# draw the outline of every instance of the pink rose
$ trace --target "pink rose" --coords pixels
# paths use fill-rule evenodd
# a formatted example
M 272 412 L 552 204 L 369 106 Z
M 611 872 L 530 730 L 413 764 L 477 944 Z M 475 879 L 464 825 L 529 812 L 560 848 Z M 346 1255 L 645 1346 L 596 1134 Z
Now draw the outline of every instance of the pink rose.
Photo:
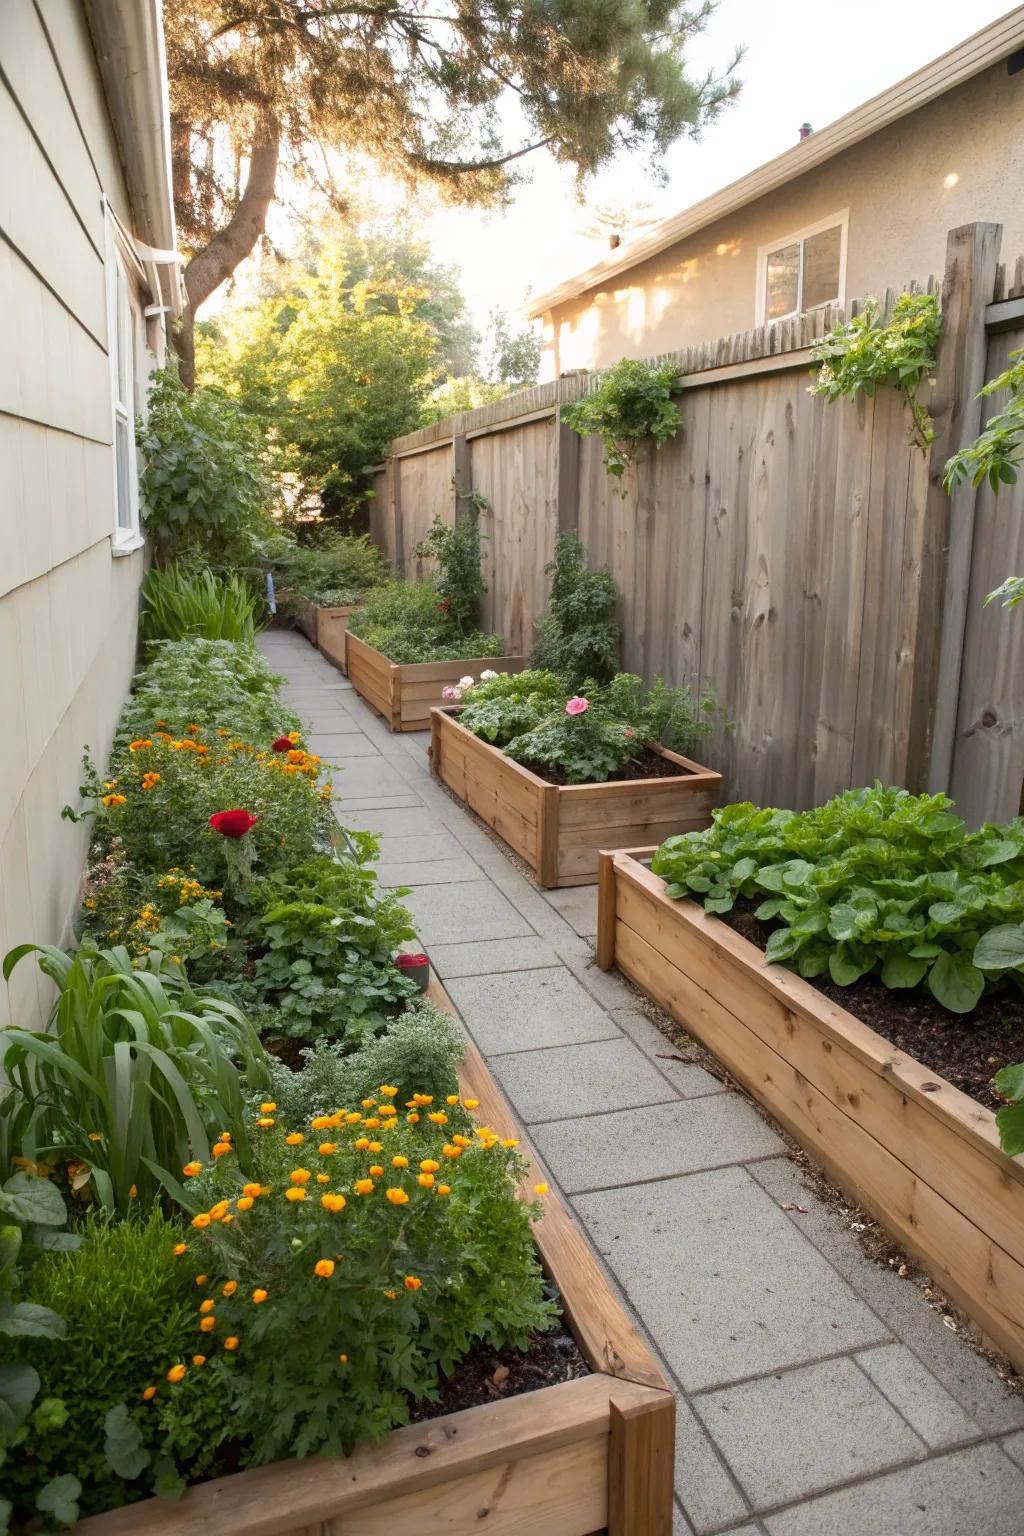
M 628 739 L 632 739 L 634 735 L 634 732 L 632 728 L 627 727 L 625 730 L 625 737 Z
M 570 716 L 577 716 L 587 711 L 589 707 L 588 699 L 582 696 L 575 696 L 567 701 L 565 708 L 565 713 Z
M 451 685 L 446 685 L 442 690 L 442 697 L 445 701 L 452 702 L 458 701 L 461 696 L 460 690 L 456 687 Z

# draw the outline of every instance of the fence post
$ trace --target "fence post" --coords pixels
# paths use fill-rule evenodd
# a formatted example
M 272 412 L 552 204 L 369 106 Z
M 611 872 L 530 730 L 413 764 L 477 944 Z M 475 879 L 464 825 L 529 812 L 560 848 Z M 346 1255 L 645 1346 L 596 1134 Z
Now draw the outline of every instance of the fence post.
M 915 677 L 910 726 L 907 773 L 908 787 L 933 793 L 949 788 L 955 740 L 963 649 L 970 584 L 976 490 L 967 483 L 948 497 L 941 484 L 947 459 L 975 438 L 981 428 L 982 404 L 976 397 L 985 381 L 987 346 L 984 312 L 993 295 L 1003 226 L 979 221 L 949 231 L 941 298 L 942 326 L 931 409 L 936 435 L 931 447 L 915 653 Z
M 556 486 L 556 513 L 558 534 L 577 530 L 579 519 L 579 471 L 580 437 L 574 430 L 562 422 L 560 409 L 556 418 L 556 447 L 557 463 Z
M 472 497 L 473 486 L 472 481 L 471 446 L 464 432 L 456 430 L 453 434 L 452 448 L 454 511 L 454 520 L 457 522 L 477 516 L 477 509 Z
M 394 532 L 395 564 L 400 574 L 405 575 L 404 535 L 401 496 L 401 459 L 393 454 L 391 458 L 392 474 L 392 497 L 394 517 Z

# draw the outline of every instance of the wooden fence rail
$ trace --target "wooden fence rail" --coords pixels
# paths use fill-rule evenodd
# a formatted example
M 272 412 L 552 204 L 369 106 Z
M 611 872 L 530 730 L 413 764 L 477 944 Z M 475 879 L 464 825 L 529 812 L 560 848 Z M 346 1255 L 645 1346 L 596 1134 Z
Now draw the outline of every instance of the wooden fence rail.
M 559 531 L 577 528 L 593 564 L 607 563 L 619 584 L 623 665 L 673 682 L 713 680 L 736 726 L 701 747 L 701 757 L 726 776 L 726 795 L 801 808 L 873 779 L 951 792 L 971 823 L 1018 814 L 1024 765 L 1024 619 L 983 599 L 1009 573 L 1024 573 L 1024 487 L 962 489 L 951 499 L 940 488 L 946 457 L 971 439 L 1002 403 L 976 394 L 1024 342 L 1024 258 L 999 266 L 1000 226 L 976 224 L 950 231 L 941 294 L 944 322 L 936 379 L 923 395 L 936 421 L 936 442 L 927 456 L 910 443 L 907 411 L 894 389 L 834 406 L 808 394 L 810 348 L 840 316 L 858 312 L 856 302 L 665 355 L 681 370 L 678 437 L 640 460 L 621 487 L 605 473 L 597 439 L 580 440 L 560 419 L 560 407 L 595 387 L 599 375 L 571 374 L 398 438 L 376 474 L 370 526 L 377 544 L 410 577 L 426 573 L 413 551 L 436 515 L 451 522 L 481 496 L 488 626 L 502 633 L 511 652 L 528 652 L 547 599 L 546 566 Z

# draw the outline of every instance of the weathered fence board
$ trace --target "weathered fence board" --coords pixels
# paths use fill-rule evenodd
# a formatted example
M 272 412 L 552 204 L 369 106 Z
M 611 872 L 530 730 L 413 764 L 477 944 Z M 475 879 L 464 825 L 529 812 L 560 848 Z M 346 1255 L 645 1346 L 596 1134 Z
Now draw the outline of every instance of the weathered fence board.
M 937 660 L 962 650 L 953 768 L 943 776 L 971 821 L 1017 812 L 1024 765 L 1024 616 L 982 606 L 984 596 L 1008 574 L 1024 570 L 1024 487 L 961 495 L 954 516 L 974 518 L 974 540 L 954 539 L 935 523 L 943 444 L 928 457 L 910 441 L 910 414 L 895 390 L 831 405 L 808 393 L 810 348 L 843 312 L 830 309 L 667 355 L 681 370 L 677 438 L 640 459 L 621 482 L 607 476 L 598 439 L 577 440 L 558 419 L 559 407 L 594 388 L 600 376 L 571 375 L 409 434 L 392 445 L 391 470 L 376 477 L 381 506 L 370 513 L 375 538 L 412 575 L 421 573 L 410 553 L 435 514 L 455 516 L 455 463 L 489 504 L 480 513 L 488 594 L 484 618 L 514 652 L 528 652 L 548 594 L 544 571 L 558 530 L 577 527 L 593 565 L 608 564 L 619 586 L 623 666 L 647 677 L 715 684 L 736 730 L 719 728 L 699 753 L 725 776 L 727 796 L 802 807 L 875 777 L 924 789 L 950 743 L 935 732 Z M 951 317 L 937 374 L 937 426 L 972 418 L 955 395 L 968 342 L 977 372 L 978 325 L 988 329 L 985 378 L 1005 369 L 1010 352 L 1024 343 L 1024 327 L 1002 311 L 1017 295 L 1019 262 L 992 267 L 999 240 L 990 225 L 951 231 L 943 293 Z M 961 580 L 956 551 L 974 545 L 965 634 L 957 638 L 965 607 L 943 601 Z

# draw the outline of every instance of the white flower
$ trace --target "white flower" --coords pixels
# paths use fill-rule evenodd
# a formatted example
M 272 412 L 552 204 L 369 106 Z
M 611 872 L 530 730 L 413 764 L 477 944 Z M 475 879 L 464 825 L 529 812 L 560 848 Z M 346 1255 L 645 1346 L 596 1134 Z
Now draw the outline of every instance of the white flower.
M 480 679 L 481 681 L 490 680 L 495 678 L 499 675 L 494 669 L 485 669 L 481 671 Z
M 448 685 L 442 688 L 442 698 L 448 702 L 454 702 L 459 700 L 461 696 L 460 689 L 454 686 Z
M 459 679 L 458 687 L 462 690 L 470 689 L 474 687 L 474 680 L 472 676 L 465 676 Z

